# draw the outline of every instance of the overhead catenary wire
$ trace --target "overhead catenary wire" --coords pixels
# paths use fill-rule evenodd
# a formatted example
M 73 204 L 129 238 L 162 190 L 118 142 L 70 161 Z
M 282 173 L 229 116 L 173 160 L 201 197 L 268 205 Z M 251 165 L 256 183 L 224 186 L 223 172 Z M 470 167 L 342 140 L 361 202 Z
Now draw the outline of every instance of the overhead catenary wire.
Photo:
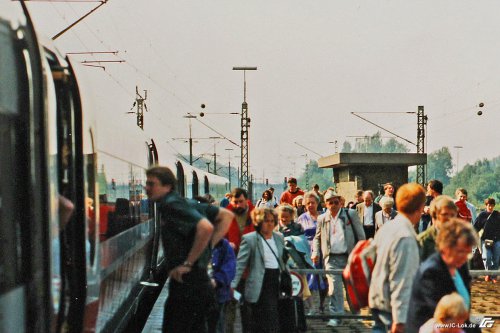
M 155 84 L 161 89 L 165 91 L 168 94 L 174 97 L 175 99 L 188 108 L 196 112 L 192 106 L 177 96 L 174 92 L 167 89 L 159 82 L 149 74 L 142 71 L 139 67 L 134 64 L 128 59 L 124 63 L 132 68 L 137 72 Z M 232 144 L 240 147 L 237 143 L 230 139 L 219 131 L 213 127 L 197 119 L 199 122 L 214 132 L 221 136 Z M 89 31 L 101 44 L 106 46 L 107 48 L 112 49 L 109 45 L 102 40 L 89 26 L 85 21 L 84 24 Z M 128 91 L 121 82 L 107 71 L 106 72 L 108 76 L 109 76 L 121 87 L 130 95 L 134 94 Z M 89 49 L 81 39 L 76 33 L 74 33 L 81 42 L 85 49 Z M 164 104 L 162 100 L 159 100 L 159 103 L 167 107 L 164 109 L 168 111 L 168 106 Z M 155 115 L 152 115 L 156 118 L 162 121 L 164 120 Z M 173 129 L 171 126 L 166 124 L 169 128 Z M 102 68 L 102 66 L 91 66 L 94 67 L 98 67 Z M 71 8 L 74 12 L 74 9 L 71 5 Z M 119 63 L 124 61 L 120 60 Z M 100 61 L 103 62 L 109 62 L 107 61 Z

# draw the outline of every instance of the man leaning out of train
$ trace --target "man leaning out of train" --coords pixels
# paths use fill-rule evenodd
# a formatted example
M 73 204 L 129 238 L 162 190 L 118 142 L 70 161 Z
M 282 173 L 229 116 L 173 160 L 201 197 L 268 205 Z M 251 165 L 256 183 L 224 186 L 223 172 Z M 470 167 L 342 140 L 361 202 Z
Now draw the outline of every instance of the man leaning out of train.
M 175 191 L 177 181 L 172 171 L 168 167 L 156 166 L 146 171 L 146 192 L 150 200 L 156 201 L 161 218 L 161 235 L 170 279 L 169 288 L 169 293 L 165 306 L 163 322 L 163 332 L 195 333 L 206 332 L 207 311 L 214 305 L 215 299 L 214 291 L 207 273 L 207 268 L 210 257 L 208 246 L 210 240 L 213 246 L 219 242 L 228 230 L 233 214 L 225 209 L 207 204 L 189 202 Z

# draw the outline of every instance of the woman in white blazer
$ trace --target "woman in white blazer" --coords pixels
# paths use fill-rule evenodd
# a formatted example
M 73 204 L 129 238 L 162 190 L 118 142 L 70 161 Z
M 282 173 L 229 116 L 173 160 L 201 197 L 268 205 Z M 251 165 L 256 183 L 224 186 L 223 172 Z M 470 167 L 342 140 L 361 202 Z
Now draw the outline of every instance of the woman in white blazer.
M 279 332 L 279 327 L 278 308 L 280 269 L 286 269 L 282 259 L 284 250 L 284 240 L 282 235 L 273 231 L 278 223 L 278 218 L 273 209 L 267 208 L 255 208 L 251 214 L 252 220 L 256 231 L 243 235 L 237 259 L 237 266 L 235 279 L 232 282 L 232 287 L 235 288 L 243 274 L 248 268 L 248 276 L 246 280 L 244 295 L 244 301 L 250 309 L 251 332 Z

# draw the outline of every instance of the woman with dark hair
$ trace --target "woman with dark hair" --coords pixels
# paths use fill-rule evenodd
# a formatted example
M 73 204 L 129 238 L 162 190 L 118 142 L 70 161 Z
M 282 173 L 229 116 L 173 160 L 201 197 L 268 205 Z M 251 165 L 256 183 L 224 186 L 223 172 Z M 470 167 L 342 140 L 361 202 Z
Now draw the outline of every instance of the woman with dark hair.
M 268 332 L 279 332 L 278 301 L 279 296 L 280 270 L 287 269 L 282 259 L 284 251 L 284 240 L 282 235 L 273 231 L 278 223 L 278 217 L 275 211 L 270 208 L 255 208 L 251 214 L 252 221 L 256 231 L 243 235 L 237 259 L 237 264 L 236 275 L 231 285 L 234 289 L 238 284 L 244 272 L 248 269 L 248 275 L 245 285 L 245 293 L 244 298 L 246 302 L 251 310 L 251 332 L 255 333 Z
M 496 203 L 494 198 L 489 198 L 485 200 L 486 210 L 479 214 L 475 222 L 474 227 L 478 232 L 483 229 L 484 230 L 481 236 L 481 239 L 486 249 L 486 262 L 488 270 L 498 270 L 500 262 L 500 213 L 494 209 Z M 497 282 L 497 277 L 486 276 L 484 280 L 488 281 Z
M 269 190 L 265 190 L 262 194 L 261 199 L 258 200 L 255 206 L 257 208 L 274 208 L 272 200 L 273 198 L 272 192 Z
M 471 279 L 467 264 L 468 258 L 473 248 L 478 242 L 478 236 L 471 224 L 461 219 L 453 218 L 441 225 L 436 241 L 438 251 L 422 263 L 416 274 L 412 288 L 406 324 L 405 332 L 418 332 L 420 327 L 433 316 L 434 311 L 440 299 L 444 296 L 456 291 L 463 299 L 468 310 L 471 306 Z

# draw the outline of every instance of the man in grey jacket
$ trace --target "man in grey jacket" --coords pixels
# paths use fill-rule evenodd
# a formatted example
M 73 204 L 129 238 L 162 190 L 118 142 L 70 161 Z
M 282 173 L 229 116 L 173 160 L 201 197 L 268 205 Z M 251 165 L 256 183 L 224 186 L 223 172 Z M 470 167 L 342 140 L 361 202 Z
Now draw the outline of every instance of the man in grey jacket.
M 323 256 L 323 261 L 325 269 L 344 269 L 346 265 L 349 254 L 353 249 L 357 241 L 365 239 L 365 234 L 361 223 L 355 210 L 346 210 L 341 208 L 340 197 L 336 192 L 330 190 L 325 193 L 324 199 L 327 211 L 318 217 L 315 237 L 313 241 L 313 252 L 311 258 L 314 263 L 318 263 L 321 252 Z M 330 314 L 344 314 L 344 303 L 343 284 L 341 275 L 326 274 L 329 286 L 330 304 Z M 340 319 L 331 319 L 326 326 L 338 326 L 340 323 Z
M 414 226 L 418 224 L 425 205 L 426 198 L 424 188 L 418 184 L 412 183 L 403 185 L 398 191 L 396 197 L 396 203 L 399 213 L 394 219 L 386 223 L 375 236 L 375 243 L 377 247 L 377 257 L 371 280 L 369 294 L 369 305 L 372 311 L 375 323 L 372 332 L 404 332 L 412 284 L 414 277 L 419 265 L 419 253 Z

